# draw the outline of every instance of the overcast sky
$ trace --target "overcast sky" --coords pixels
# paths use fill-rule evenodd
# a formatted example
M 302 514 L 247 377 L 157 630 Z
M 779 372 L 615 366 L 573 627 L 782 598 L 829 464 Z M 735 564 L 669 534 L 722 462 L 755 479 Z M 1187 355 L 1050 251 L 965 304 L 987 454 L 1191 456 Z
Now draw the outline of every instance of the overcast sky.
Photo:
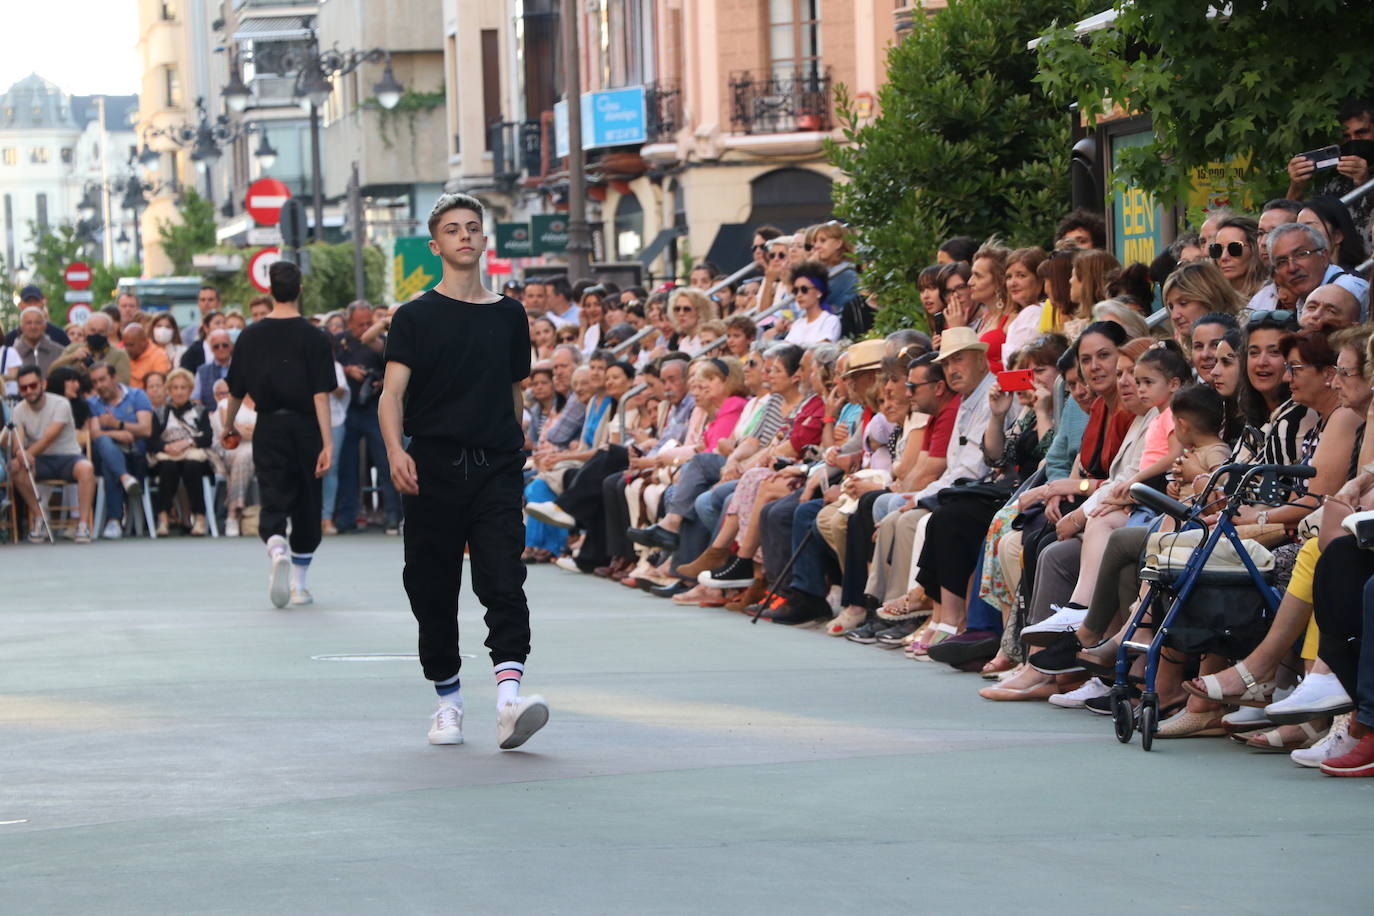
M 136 0 L 0 0 L 6 36 L 5 49 L 0 55 L 0 93 L 33 71 L 72 94 L 136 94 L 140 87 L 140 65 L 136 49 L 138 32 Z

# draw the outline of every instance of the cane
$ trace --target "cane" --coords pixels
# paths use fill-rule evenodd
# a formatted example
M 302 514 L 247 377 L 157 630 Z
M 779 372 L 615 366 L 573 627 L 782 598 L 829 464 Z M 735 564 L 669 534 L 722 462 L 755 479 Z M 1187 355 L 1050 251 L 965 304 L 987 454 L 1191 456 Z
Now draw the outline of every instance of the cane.
M 10 418 L 5 425 L 5 429 L 14 445 L 15 450 L 20 457 L 31 489 L 36 499 L 40 499 L 38 489 L 31 462 L 24 447 L 22 432 Z M 45 512 L 40 505 L 38 514 L 49 543 L 55 543 L 52 531 Z
M 809 543 L 816 530 L 813 523 L 808 529 L 803 539 L 793 553 L 775 580 L 775 584 L 759 602 L 758 609 L 752 616 L 751 623 L 756 624 L 763 611 L 774 596 L 778 587 L 785 581 L 796 560 Z

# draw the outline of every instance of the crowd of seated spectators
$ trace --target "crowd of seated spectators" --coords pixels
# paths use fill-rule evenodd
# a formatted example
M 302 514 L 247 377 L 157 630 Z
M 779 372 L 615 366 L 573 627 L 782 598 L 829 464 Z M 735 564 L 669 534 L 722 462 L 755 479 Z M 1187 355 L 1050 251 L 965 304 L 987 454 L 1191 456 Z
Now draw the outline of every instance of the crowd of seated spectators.
M 49 540 L 32 480 L 44 485 L 44 498 L 54 498 L 54 485 L 71 484 L 77 488 L 69 519 L 50 518 L 53 532 L 79 542 L 124 537 L 137 517 L 159 537 L 179 531 L 197 537 L 209 534 L 213 515 L 223 536 L 254 534 L 257 494 L 252 453 L 256 413 L 250 398 L 239 412 L 240 445 L 226 450 L 220 437 L 228 396 L 226 379 L 239 332 L 251 322 L 262 320 L 273 308 L 269 296 L 254 297 L 244 311 L 223 307 L 217 288 L 206 284 L 198 294 L 199 322 L 183 329 L 172 310 L 143 310 L 137 295 L 127 291 L 80 323 L 61 328 L 50 322 L 46 298 L 35 285 L 22 289 L 20 318 L 0 349 L 0 375 L 6 391 L 5 419 L 13 418 L 23 432 L 4 439 L 5 461 L 0 462 L 0 499 L 11 501 L 19 529 L 35 544 Z M 356 301 L 335 312 L 310 317 L 332 341 L 338 386 L 330 398 L 335 463 L 324 480 L 323 527 L 328 535 L 373 526 L 397 534 L 401 523 L 400 501 L 392 486 L 376 417 L 376 393 L 381 389 L 382 355 L 391 310 Z M 16 451 L 21 434 L 27 443 L 24 457 Z M 145 493 L 152 517 L 142 519 Z M 10 506 L 0 506 L 8 522 Z
M 556 281 L 524 287 L 535 353 L 527 405 L 526 563 L 545 563 L 682 604 L 738 612 L 969 672 L 988 702 L 1039 702 L 1109 715 L 1109 690 L 1122 632 L 1144 594 L 1140 573 L 1151 534 L 1176 523 L 1135 499 L 1142 486 L 1215 511 L 1223 465 L 1310 465 L 1315 475 L 1278 505 L 1243 505 L 1234 520 L 1243 538 L 1270 553 L 1282 601 L 1270 617 L 1253 589 L 1254 617 L 1268 629 L 1243 656 L 1166 652 L 1155 681 L 1161 708 L 1157 739 L 1228 738 L 1253 751 L 1290 753 L 1295 763 L 1334 775 L 1374 775 L 1374 647 L 1361 641 L 1366 621 L 1374 621 L 1374 553 L 1341 527 L 1348 515 L 1374 508 L 1374 437 L 1365 438 L 1373 378 L 1365 206 L 1351 210 L 1335 196 L 1304 196 L 1311 172 L 1295 158 L 1290 199 L 1269 201 L 1255 211 L 1215 210 L 1151 264 L 1122 264 L 1106 251 L 1105 225 L 1095 213 L 1074 211 L 1037 247 L 1011 248 L 996 239 L 950 238 L 917 280 L 928 327 L 868 339 L 871 318 L 845 226 L 831 222 L 788 236 L 766 227 L 752 239 L 758 277 L 734 286 L 709 263 L 696 266 L 687 285 L 654 291 Z M 1363 103 L 1343 112 L 1348 142 L 1368 137 L 1374 106 Z M 1348 155 L 1341 174 L 1367 181 L 1367 161 Z

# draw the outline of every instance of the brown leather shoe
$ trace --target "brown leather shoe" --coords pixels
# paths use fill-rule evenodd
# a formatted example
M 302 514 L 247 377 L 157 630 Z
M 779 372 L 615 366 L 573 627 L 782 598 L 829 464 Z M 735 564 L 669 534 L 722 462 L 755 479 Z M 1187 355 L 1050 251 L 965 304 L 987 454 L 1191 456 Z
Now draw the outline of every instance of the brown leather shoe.
M 754 604 L 761 600 L 767 592 L 766 581 L 762 578 L 755 578 L 749 587 L 741 591 L 725 604 L 726 609 L 738 613 L 743 612 L 749 605 Z
M 712 570 L 724 564 L 731 556 L 729 549 L 710 546 L 692 562 L 679 567 L 679 574 L 688 579 L 695 581 L 700 573 Z

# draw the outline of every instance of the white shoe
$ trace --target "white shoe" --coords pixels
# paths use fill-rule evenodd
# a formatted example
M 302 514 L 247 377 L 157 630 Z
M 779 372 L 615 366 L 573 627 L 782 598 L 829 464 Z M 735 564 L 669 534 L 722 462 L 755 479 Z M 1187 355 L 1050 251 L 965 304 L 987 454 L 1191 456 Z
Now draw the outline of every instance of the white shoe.
M 240 522 L 237 517 L 230 516 L 226 519 L 224 531 L 225 537 L 239 537 L 241 533 Z
M 573 558 L 568 556 L 562 556 L 555 560 L 554 565 L 561 569 L 571 572 L 578 573 L 582 573 Z
M 138 479 L 129 474 L 125 474 L 120 478 L 121 484 L 129 500 L 136 502 L 141 498 L 142 492 L 142 485 Z
M 455 704 L 441 701 L 436 712 L 432 715 L 433 721 L 428 733 L 428 740 L 431 745 L 459 745 L 464 743 L 462 728 L 463 711 L 461 707 Z
M 91 541 L 91 533 L 89 528 L 84 522 L 80 522 L 76 527 L 73 539 L 77 544 L 89 544 Z
M 536 732 L 546 724 L 549 718 L 549 708 L 543 697 L 538 695 L 518 698 L 514 703 L 508 703 L 501 707 L 498 714 L 498 741 L 500 749 L 512 749 L 520 747 Z
M 1317 769 L 1325 761 L 1348 753 L 1359 743 L 1359 739 L 1351 737 L 1348 732 L 1350 715 L 1346 714 L 1336 718 L 1326 736 L 1310 747 L 1292 751 L 1290 757 L 1296 765 Z
M 313 605 L 313 597 L 310 591 L 304 588 L 291 588 L 290 593 L 289 605 L 294 606 Z
M 1023 628 L 1022 632 L 1023 636 L 1030 634 L 1057 634 L 1076 631 L 1086 618 L 1088 612 L 1086 608 L 1071 608 L 1051 605 L 1051 609 L 1054 613 L 1048 618 L 1038 623 Z
M 102 533 L 102 538 L 112 540 L 122 538 L 123 531 L 121 522 L 117 520 L 112 519 L 107 521 Z
M 290 580 L 290 558 L 284 551 L 271 556 L 271 569 L 269 581 L 269 598 L 274 607 L 279 609 L 286 607 L 291 597 Z
M 1089 679 L 1081 686 L 1071 691 L 1050 696 L 1048 699 L 1051 704 L 1064 708 L 1083 708 L 1087 700 L 1108 695 L 1111 690 L 1095 677 Z
M 576 527 L 576 521 L 566 512 L 559 507 L 554 501 L 529 503 L 526 507 L 527 513 L 537 520 L 553 526 L 565 529 L 571 529 Z
M 1269 718 L 1262 707 L 1242 707 L 1223 716 L 1223 724 L 1229 727 L 1232 732 L 1240 732 L 1271 727 L 1274 723 Z
M 1353 701 L 1341 685 L 1336 675 L 1331 673 L 1313 673 L 1307 675 L 1289 696 L 1265 706 L 1264 711 L 1271 721 L 1281 724 L 1296 724 L 1345 712 L 1354 708 Z

